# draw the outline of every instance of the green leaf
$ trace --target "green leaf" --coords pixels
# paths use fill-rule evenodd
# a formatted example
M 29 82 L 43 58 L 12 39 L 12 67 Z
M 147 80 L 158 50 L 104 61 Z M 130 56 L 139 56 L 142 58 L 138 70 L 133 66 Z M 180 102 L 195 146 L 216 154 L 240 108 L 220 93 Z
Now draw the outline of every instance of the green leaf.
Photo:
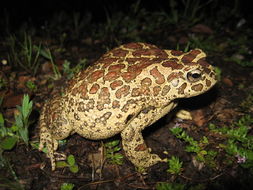
M 49 49 L 45 48 L 44 49 L 40 49 L 40 54 L 45 58 L 50 60 L 51 58 L 51 53 Z
M 18 140 L 18 138 L 14 136 L 9 136 L 5 138 L 0 144 L 1 148 L 3 148 L 5 150 L 10 150 L 14 147 Z
M 19 129 L 23 128 L 23 123 L 22 116 L 20 113 L 17 115 L 15 115 L 15 121 L 16 125 Z
M 56 163 L 56 167 L 60 168 L 67 167 L 69 166 L 67 162 L 63 161 L 57 161 Z
M 12 133 L 13 132 L 17 132 L 18 130 L 18 126 L 16 125 L 12 125 L 11 128 Z
M 1 112 L 0 114 L 0 127 L 4 127 L 4 118 Z
M 78 165 L 73 165 L 69 167 L 69 168 L 72 173 L 76 173 L 80 170 L 79 169 Z
M 63 183 L 61 186 L 61 190 L 72 190 L 73 189 L 75 185 L 71 183 Z
M 74 155 L 70 155 L 67 157 L 67 161 L 70 166 L 71 166 L 75 165 L 76 161 L 75 160 Z
M 22 107 L 22 114 L 25 120 L 26 119 L 29 117 L 29 116 L 32 109 L 32 101 L 29 102 L 29 97 L 26 93 L 23 98 Z

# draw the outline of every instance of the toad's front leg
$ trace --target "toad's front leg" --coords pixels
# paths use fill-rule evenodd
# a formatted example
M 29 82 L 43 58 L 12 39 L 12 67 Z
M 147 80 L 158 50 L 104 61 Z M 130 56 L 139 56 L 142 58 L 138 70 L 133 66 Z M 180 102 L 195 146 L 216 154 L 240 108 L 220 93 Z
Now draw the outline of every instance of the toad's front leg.
M 158 155 L 149 153 L 151 152 L 149 148 L 148 149 L 144 141 L 141 131 L 135 128 L 134 128 L 130 123 L 121 133 L 123 149 L 124 149 L 125 153 L 128 158 L 136 167 L 141 168 L 147 168 L 159 162 L 161 162 L 166 161 L 161 159 Z

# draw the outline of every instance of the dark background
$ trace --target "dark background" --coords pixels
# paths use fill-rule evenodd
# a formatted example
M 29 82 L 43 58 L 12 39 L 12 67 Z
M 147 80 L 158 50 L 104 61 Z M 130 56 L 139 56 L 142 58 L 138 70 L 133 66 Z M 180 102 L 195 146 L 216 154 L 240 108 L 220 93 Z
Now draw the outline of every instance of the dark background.
M 77 12 L 84 14 L 88 12 L 92 14 L 92 21 L 97 22 L 104 21 L 106 17 L 106 14 L 112 14 L 115 12 L 128 12 L 130 8 L 130 5 L 137 2 L 136 0 L 129 0 L 125 1 L 115 0 L 91 0 L 87 1 L 83 0 L 61 0 L 63 1 L 56 0 L 46 1 L 48 0 L 39 1 L 33 0 L 29 0 L 15 1 L 11 0 L 6 2 L 3 6 L 2 4 L 0 9 L 1 23 L 5 23 L 7 18 L 9 23 L 13 26 L 17 26 L 23 22 L 30 22 L 36 25 L 40 25 L 50 18 L 55 14 L 61 11 L 64 11 L 68 13 Z M 226 7 L 229 9 L 233 9 L 236 4 L 237 8 L 237 12 L 239 14 L 250 22 L 252 22 L 252 10 L 253 6 L 251 5 L 250 1 L 230 0 L 221 0 L 219 1 L 211 1 L 210 4 L 213 7 L 209 9 L 211 10 L 206 9 L 206 6 L 204 11 L 209 11 L 207 15 L 211 17 L 213 16 L 216 10 L 223 9 Z M 166 0 L 157 0 L 153 1 L 143 0 L 140 3 L 140 7 L 144 8 L 148 11 L 160 11 L 158 10 L 170 11 L 169 4 L 170 1 Z M 183 9 L 182 1 L 175 1 L 179 4 L 175 9 Z

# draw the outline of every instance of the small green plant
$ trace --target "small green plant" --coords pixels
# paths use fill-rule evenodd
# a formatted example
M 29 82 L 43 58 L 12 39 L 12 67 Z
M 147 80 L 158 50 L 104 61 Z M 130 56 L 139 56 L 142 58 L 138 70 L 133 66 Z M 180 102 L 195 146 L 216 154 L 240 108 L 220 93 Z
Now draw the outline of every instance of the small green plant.
M 7 82 L 4 78 L 0 77 L 0 89 L 4 88 L 5 87 L 6 87 Z
M 75 160 L 75 159 L 74 155 L 70 155 L 67 157 L 67 161 L 60 161 L 56 162 L 56 167 L 60 168 L 67 167 L 69 168 L 72 173 L 77 173 L 79 170 L 79 168 Z
M 221 80 L 221 76 L 222 70 L 218 67 L 214 67 L 217 78 L 218 82 L 219 81 Z
M 236 40 L 232 39 L 229 39 L 227 40 L 228 46 L 230 49 L 236 49 L 236 52 L 231 56 L 225 58 L 224 60 L 228 62 L 234 62 L 239 65 L 243 67 L 253 67 L 253 61 L 249 60 L 251 61 L 246 60 L 247 56 L 249 55 L 250 49 L 251 48 L 249 48 L 251 44 L 250 43 L 249 37 L 246 35 L 241 35 L 243 36 L 239 36 Z
M 113 141 L 112 141 L 105 143 L 105 156 L 107 160 L 108 158 L 109 163 L 114 164 L 122 165 L 123 163 L 123 155 L 119 153 L 118 153 L 121 149 L 119 145 L 120 141 L 119 140 L 115 140 Z
M 66 75 L 67 73 L 67 78 L 70 79 L 74 76 L 74 74 L 78 73 L 82 68 L 84 68 L 87 62 L 87 60 L 86 59 L 82 59 L 75 67 L 71 68 L 70 69 L 70 65 L 71 63 L 69 61 L 65 60 L 63 66 L 63 71 Z
M 203 50 L 203 51 L 210 52 L 219 51 L 219 48 L 217 44 L 215 43 L 214 36 L 204 37 L 206 36 L 198 36 L 192 35 L 190 38 L 190 47 L 193 48 L 199 48 Z
M 253 90 L 251 90 L 246 98 L 241 102 L 240 107 L 241 107 L 243 111 L 248 112 L 253 112 Z
M 23 38 L 23 40 L 18 40 L 15 35 L 11 35 L 7 41 L 8 41 L 8 47 L 9 51 L 8 56 L 8 62 L 13 65 L 22 67 L 24 69 L 28 72 L 34 75 L 37 73 L 37 70 L 39 66 L 39 62 L 38 59 L 40 54 L 41 48 L 41 43 L 37 46 L 34 45 L 32 41 L 31 36 L 26 33 L 24 33 Z
M 32 106 L 33 102 L 29 100 L 29 96 L 25 94 L 22 102 L 22 106 L 17 106 L 19 113 L 15 114 L 15 124 L 11 127 L 9 128 L 5 126 L 4 121 L 3 115 L 0 113 L 0 148 L 3 150 L 11 150 L 16 144 L 20 139 L 24 141 L 26 145 L 28 145 L 29 137 L 28 128 L 30 124 L 29 119 L 30 114 L 32 110 Z
M 182 169 L 183 162 L 180 162 L 179 158 L 172 156 L 172 158 L 168 160 L 169 168 L 167 171 L 168 172 L 175 175 L 179 175 L 181 173 Z
M 15 120 L 16 120 L 15 124 L 10 127 L 6 127 L 3 115 L 0 112 L 0 168 L 6 167 L 4 168 L 13 176 L 14 182 L 12 179 L 11 183 L 8 179 L 0 179 L 2 183 L 0 187 L 4 187 L 8 189 L 24 189 L 21 184 L 18 183 L 18 179 L 11 165 L 8 160 L 4 158 L 3 153 L 4 151 L 8 150 L 12 150 L 19 140 L 23 140 L 27 146 L 28 144 L 28 140 L 29 140 L 28 136 L 29 118 L 32 108 L 32 101 L 29 101 L 29 96 L 25 94 L 22 102 L 22 106 L 17 106 L 19 112 L 18 115 L 15 115 Z
M 30 145 L 35 149 L 39 149 L 39 141 L 30 141 Z M 60 146 L 66 145 L 67 141 L 66 139 L 62 140 L 58 140 L 59 147 Z M 42 150 L 42 152 L 43 152 L 47 154 L 47 152 L 48 152 L 46 147 L 45 146 Z
M 17 106 L 17 108 L 19 112 L 18 114 L 15 114 L 15 123 L 16 125 L 14 127 L 16 126 L 17 127 L 17 131 L 22 140 L 24 141 L 26 145 L 28 145 L 29 137 L 28 128 L 30 124 L 29 119 L 29 117 L 32 111 L 33 102 L 29 100 L 29 96 L 25 94 L 22 102 L 22 106 Z
M 54 61 L 53 56 L 49 48 L 41 48 L 39 53 L 40 53 L 40 55 L 46 59 L 48 59 L 52 65 L 53 70 L 54 74 L 54 75 L 53 79 L 57 80 L 61 78 L 61 74 L 58 68 L 55 64 Z M 38 49 L 41 47 L 39 47 L 35 46 L 37 50 Z
M 160 182 L 156 184 L 156 190 L 183 190 L 185 189 L 185 185 L 184 184 L 174 183 L 170 183 Z
M 212 124 L 209 125 L 209 128 L 214 132 L 224 135 L 227 139 L 225 144 L 219 144 L 220 148 L 222 148 L 226 151 L 228 155 L 232 156 L 242 167 L 248 168 L 253 167 L 253 137 L 250 133 L 251 126 L 253 123 L 253 119 L 250 115 L 246 115 L 237 120 L 239 121 L 232 124 L 232 125 L 228 127 L 226 126 L 219 128 Z
M 61 190 L 72 190 L 73 189 L 75 185 L 71 183 L 63 183 L 61 186 Z
M 253 61 L 248 61 L 243 58 L 240 57 L 242 56 L 235 55 L 234 56 L 227 58 L 224 59 L 225 61 L 230 62 L 234 62 L 239 65 L 243 67 L 253 67 Z
M 195 140 L 187 134 L 186 133 L 182 128 L 178 127 L 173 127 L 175 128 L 171 128 L 170 130 L 174 136 L 175 135 L 178 138 L 183 140 L 189 144 L 189 145 L 186 146 L 185 150 L 188 152 L 192 152 L 196 153 L 196 157 L 195 155 L 196 160 L 201 161 L 199 162 L 204 162 L 210 166 L 214 166 L 215 165 L 214 160 L 217 154 L 217 152 L 212 150 L 207 150 L 205 149 L 208 144 L 209 146 L 209 143 L 208 138 L 204 136 L 198 141 Z
M 32 81 L 27 81 L 26 83 L 26 87 L 30 90 L 34 92 L 38 89 L 37 88 L 36 84 Z

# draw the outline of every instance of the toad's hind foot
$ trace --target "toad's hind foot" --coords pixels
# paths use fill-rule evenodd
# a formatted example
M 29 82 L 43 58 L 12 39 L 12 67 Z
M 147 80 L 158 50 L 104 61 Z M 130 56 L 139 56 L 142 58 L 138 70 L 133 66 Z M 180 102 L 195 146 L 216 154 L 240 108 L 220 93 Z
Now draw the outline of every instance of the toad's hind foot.
M 56 166 L 55 151 L 58 147 L 58 143 L 57 140 L 53 139 L 51 133 L 49 133 L 48 129 L 44 127 L 42 127 L 40 133 L 40 139 L 39 150 L 42 151 L 44 147 L 48 150 L 46 150 L 47 154 L 47 157 L 50 158 L 52 169 L 52 171 L 54 171 Z

